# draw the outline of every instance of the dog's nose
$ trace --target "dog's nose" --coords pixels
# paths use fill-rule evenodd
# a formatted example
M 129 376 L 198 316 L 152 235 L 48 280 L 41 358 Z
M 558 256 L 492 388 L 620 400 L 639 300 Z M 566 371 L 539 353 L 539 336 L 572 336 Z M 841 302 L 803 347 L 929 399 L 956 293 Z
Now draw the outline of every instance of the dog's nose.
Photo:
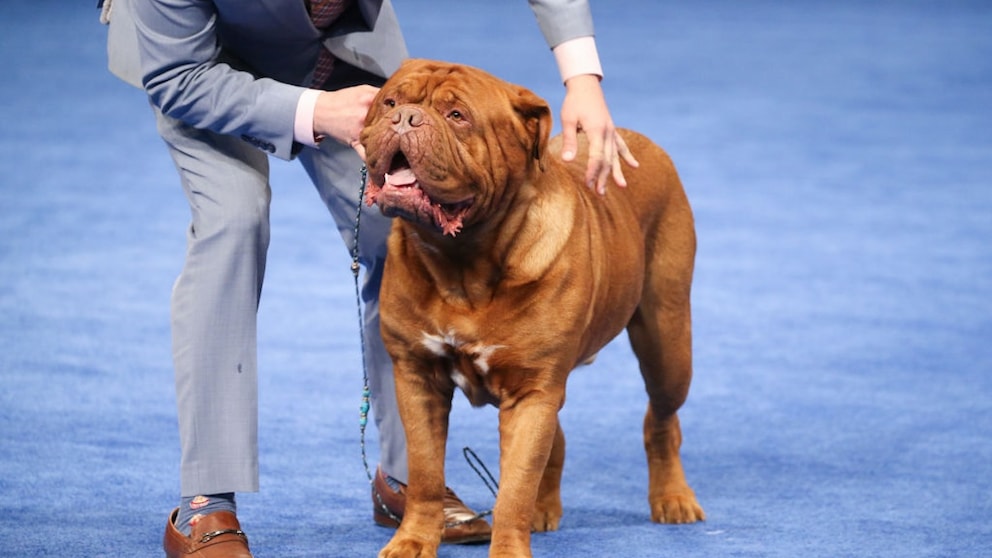
M 410 106 L 400 106 L 393 114 L 392 119 L 393 127 L 396 132 L 401 134 L 409 131 L 422 125 L 424 121 L 424 114 L 418 107 Z

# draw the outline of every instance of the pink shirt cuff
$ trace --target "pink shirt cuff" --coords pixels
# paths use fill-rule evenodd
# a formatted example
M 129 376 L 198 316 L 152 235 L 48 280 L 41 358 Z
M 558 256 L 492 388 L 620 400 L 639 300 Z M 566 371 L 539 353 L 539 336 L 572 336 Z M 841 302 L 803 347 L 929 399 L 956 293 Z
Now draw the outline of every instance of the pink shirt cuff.
M 300 97 L 297 106 L 294 125 L 294 140 L 305 145 L 316 147 L 318 143 L 315 139 L 313 127 L 315 108 L 318 97 L 322 91 L 311 89 L 306 89 Z
M 603 73 L 596 46 L 594 36 L 585 36 L 566 41 L 553 48 L 553 50 L 563 83 L 576 75 L 592 74 L 602 78 Z

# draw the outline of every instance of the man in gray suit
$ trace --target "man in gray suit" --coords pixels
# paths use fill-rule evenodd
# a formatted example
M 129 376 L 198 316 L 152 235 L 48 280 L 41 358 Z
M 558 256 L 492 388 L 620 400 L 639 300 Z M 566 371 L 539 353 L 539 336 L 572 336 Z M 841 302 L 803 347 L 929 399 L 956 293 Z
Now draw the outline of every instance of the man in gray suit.
M 346 245 L 351 247 L 363 154 L 357 139 L 376 89 L 407 55 L 404 40 L 389 0 L 309 0 L 104 0 L 102 20 L 109 21 L 108 50 L 111 72 L 148 93 L 160 133 L 174 161 L 192 212 L 185 264 L 173 290 L 171 311 L 174 361 L 181 448 L 181 504 L 168 519 L 165 538 L 166 556 L 251 556 L 235 515 L 234 493 L 258 491 L 256 318 L 269 240 L 269 156 L 300 160 L 334 219 Z M 620 186 L 624 182 L 618 159 L 637 165 L 615 133 L 599 82 L 601 75 L 588 3 L 574 0 L 529 0 L 546 39 L 553 50 L 567 90 L 561 114 L 566 158 L 573 156 L 576 132 L 581 129 L 589 136 L 591 157 L 586 180 L 602 192 L 610 174 Z M 372 207 L 364 212 L 358 250 L 365 270 L 363 286 L 364 328 L 373 413 L 380 438 L 380 467 L 376 474 L 374 516 L 378 524 L 393 525 L 402 516 L 406 475 L 406 444 L 395 401 L 391 364 L 380 339 L 377 299 L 389 222 Z M 445 542 L 469 542 L 489 539 L 489 525 L 464 506 L 452 492 L 444 513 L 452 525 L 445 530 Z M 332 23 L 315 22 L 317 12 L 328 9 Z M 328 77 L 318 76 L 317 64 L 332 68 Z

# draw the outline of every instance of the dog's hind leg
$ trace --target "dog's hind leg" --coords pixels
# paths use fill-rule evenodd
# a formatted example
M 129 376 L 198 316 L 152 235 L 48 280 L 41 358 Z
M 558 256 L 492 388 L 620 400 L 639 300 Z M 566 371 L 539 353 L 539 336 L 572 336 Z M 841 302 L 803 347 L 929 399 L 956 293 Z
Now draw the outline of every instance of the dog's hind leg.
M 704 519 L 704 514 L 685 478 L 680 456 L 682 437 L 677 411 L 687 397 L 691 374 L 690 333 L 687 325 L 669 323 L 665 329 L 683 331 L 665 331 L 665 342 L 659 342 L 657 319 L 653 325 L 646 324 L 639 310 L 628 329 L 632 346 L 639 360 L 641 371 L 649 397 L 648 407 L 644 420 L 644 443 L 649 469 L 649 500 L 653 521 L 661 523 L 689 523 Z
M 703 520 L 705 516 L 685 478 L 680 456 L 682 437 L 677 412 L 687 397 L 692 375 L 692 356 L 690 290 L 695 246 L 690 221 L 688 227 L 669 223 L 667 237 L 650 242 L 644 290 L 641 301 L 627 328 L 633 350 L 637 357 L 649 399 L 648 407 L 644 421 L 644 442 L 649 468 L 649 498 L 653 521 L 664 523 L 687 523 Z M 680 230 L 687 234 L 670 234 Z

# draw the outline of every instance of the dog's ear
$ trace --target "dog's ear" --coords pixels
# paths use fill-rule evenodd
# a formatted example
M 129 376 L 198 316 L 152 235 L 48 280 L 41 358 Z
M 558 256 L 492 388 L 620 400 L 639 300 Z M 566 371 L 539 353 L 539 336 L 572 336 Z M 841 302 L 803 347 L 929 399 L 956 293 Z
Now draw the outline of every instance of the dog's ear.
M 547 102 L 526 88 L 519 87 L 513 100 L 514 109 L 519 114 L 527 133 L 527 139 L 530 143 L 531 156 L 538 161 L 539 167 L 543 172 L 545 168 L 544 160 L 552 126 L 552 117 L 550 108 Z

